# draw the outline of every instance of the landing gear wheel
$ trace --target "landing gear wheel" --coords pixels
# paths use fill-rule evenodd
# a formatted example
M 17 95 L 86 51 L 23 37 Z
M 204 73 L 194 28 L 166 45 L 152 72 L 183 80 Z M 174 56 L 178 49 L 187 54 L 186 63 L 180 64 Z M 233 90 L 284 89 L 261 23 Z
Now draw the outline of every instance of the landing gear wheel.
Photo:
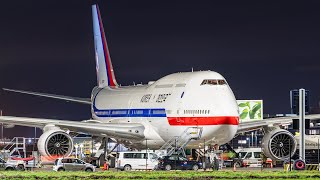
M 170 171 L 172 168 L 170 164 L 168 164 L 165 166 L 165 170 Z

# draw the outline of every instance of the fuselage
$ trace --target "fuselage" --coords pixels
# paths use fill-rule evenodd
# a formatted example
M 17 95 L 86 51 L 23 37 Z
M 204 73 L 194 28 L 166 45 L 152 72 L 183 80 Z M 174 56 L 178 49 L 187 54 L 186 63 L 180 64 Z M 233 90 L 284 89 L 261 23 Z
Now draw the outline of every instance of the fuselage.
M 149 148 L 159 148 L 168 140 L 174 136 L 178 136 L 189 127 L 202 127 L 202 132 L 201 139 L 191 142 L 191 144 L 199 144 L 199 142 L 210 142 L 214 144 L 223 144 L 231 140 L 237 131 L 239 122 L 238 107 L 233 93 L 223 76 L 218 73 L 210 71 L 200 71 L 196 72 L 192 72 L 176 73 L 168 75 L 154 82 L 151 82 L 147 85 L 140 85 L 112 88 L 95 88 L 92 93 L 92 118 L 104 123 L 139 123 L 145 126 L 144 138 L 148 139 Z M 145 143 L 141 141 L 141 145 Z

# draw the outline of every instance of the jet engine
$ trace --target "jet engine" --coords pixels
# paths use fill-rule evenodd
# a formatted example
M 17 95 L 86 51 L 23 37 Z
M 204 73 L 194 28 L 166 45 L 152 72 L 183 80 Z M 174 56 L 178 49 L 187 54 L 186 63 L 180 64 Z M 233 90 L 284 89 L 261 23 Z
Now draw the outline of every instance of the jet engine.
M 38 149 L 41 155 L 48 158 L 49 159 L 53 159 L 59 157 L 68 156 L 72 153 L 73 149 L 73 141 L 71 136 L 62 130 L 58 128 L 55 128 L 44 132 L 40 137 L 38 143 Z
M 264 154 L 268 157 L 272 159 L 283 160 L 289 158 L 290 152 L 291 150 L 291 156 L 293 156 L 295 152 L 297 147 L 297 143 L 293 135 L 288 131 L 283 129 L 277 128 L 278 129 L 273 129 L 273 130 L 266 133 L 262 140 L 262 150 Z

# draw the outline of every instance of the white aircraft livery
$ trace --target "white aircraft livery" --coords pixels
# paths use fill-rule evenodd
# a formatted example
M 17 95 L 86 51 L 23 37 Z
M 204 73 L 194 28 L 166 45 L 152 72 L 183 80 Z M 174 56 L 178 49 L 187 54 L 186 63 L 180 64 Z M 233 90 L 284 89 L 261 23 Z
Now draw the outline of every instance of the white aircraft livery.
M 183 72 L 168 75 L 156 81 L 150 81 L 147 85 L 119 86 L 116 80 L 109 52 L 99 9 L 97 4 L 92 4 L 92 11 L 95 55 L 98 86 L 93 88 L 91 98 L 80 98 L 51 94 L 9 89 L 4 90 L 71 101 L 91 105 L 92 118 L 88 120 L 77 121 L 5 116 L 0 116 L 0 123 L 42 128 L 43 132 L 38 141 L 38 149 L 41 155 L 50 157 L 71 155 L 73 148 L 73 140 L 70 132 L 89 134 L 95 137 L 102 137 L 109 138 L 128 147 L 140 149 L 145 147 L 147 142 L 150 149 L 161 149 L 170 152 L 173 142 L 181 148 L 194 146 L 198 147 L 199 143 L 207 143 L 220 145 L 229 142 L 237 133 L 262 128 L 264 129 L 263 150 L 267 156 L 277 159 L 283 159 L 288 157 L 290 147 L 293 155 L 296 149 L 296 143 L 291 143 L 291 148 L 288 141 L 295 142 L 293 135 L 278 126 L 288 124 L 293 120 L 289 118 L 281 118 L 247 122 L 240 122 L 237 101 L 225 78 L 217 72 L 211 71 Z M 309 116 L 311 120 L 320 116 Z
M 109 123 L 139 123 L 148 128 L 144 133 L 144 137 L 153 137 L 149 141 L 149 145 L 158 147 L 175 135 L 179 135 L 189 127 L 202 127 L 202 139 L 211 139 L 215 138 L 218 143 L 225 143 L 231 140 L 236 133 L 239 122 L 238 107 L 232 91 L 223 77 L 218 73 L 209 71 L 195 72 L 177 73 L 166 76 L 155 82 L 151 82 L 147 85 L 142 85 L 123 87 L 118 86 L 111 61 L 99 10 L 97 5 L 93 5 L 92 8 L 95 50 L 96 54 L 98 86 L 92 93 L 92 112 L 93 118 Z

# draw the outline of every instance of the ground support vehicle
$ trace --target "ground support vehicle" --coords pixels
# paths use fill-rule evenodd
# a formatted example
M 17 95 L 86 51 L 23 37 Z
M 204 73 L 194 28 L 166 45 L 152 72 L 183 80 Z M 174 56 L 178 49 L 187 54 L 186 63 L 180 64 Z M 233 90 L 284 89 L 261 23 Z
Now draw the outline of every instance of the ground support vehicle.
M 0 170 L 24 170 L 24 168 L 23 164 L 18 164 L 22 162 L 11 161 L 7 162 L 1 158 L 0 159 Z
M 135 170 L 140 170 L 138 169 L 145 170 L 151 170 L 155 169 L 158 163 L 158 157 L 155 153 L 151 152 L 141 151 L 130 151 L 126 152 L 118 152 L 117 155 L 115 165 L 117 166 L 114 168 L 126 171 Z
M 75 158 L 58 158 L 57 160 L 56 158 L 53 168 L 54 171 L 79 171 L 94 172 L 95 170 L 95 166 L 91 165 L 93 164 L 86 163 L 83 161 L 79 159 Z

